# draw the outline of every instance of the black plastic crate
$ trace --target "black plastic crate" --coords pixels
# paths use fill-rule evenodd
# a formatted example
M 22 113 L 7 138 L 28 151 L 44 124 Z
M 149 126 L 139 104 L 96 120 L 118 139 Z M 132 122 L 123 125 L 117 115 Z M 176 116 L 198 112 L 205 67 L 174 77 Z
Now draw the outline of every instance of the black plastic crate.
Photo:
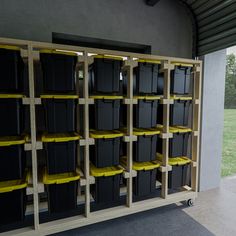
M 46 131 L 49 133 L 62 133 L 75 132 L 76 130 L 76 100 L 74 99 L 61 99 L 55 98 L 57 99 L 41 99 L 43 100 L 43 104 L 45 111 L 45 117 Z M 44 98 L 44 95 L 40 97 Z
M 145 162 L 152 161 L 156 159 L 156 152 L 157 146 L 156 148 L 157 142 L 157 134 L 161 133 L 160 132 L 156 130 L 146 129 L 135 129 L 134 131 L 134 135 L 137 135 L 137 141 L 133 143 L 133 160 L 137 162 Z
M 190 109 L 191 103 L 191 101 L 187 100 L 176 100 L 173 102 L 175 103 L 170 105 L 170 118 L 169 123 L 170 121 L 170 126 L 188 126 L 189 122 L 189 116 L 191 108 Z M 159 124 L 163 124 L 163 106 L 161 103 L 158 107 L 157 112 L 157 123 Z
M 168 188 L 174 190 L 186 185 L 189 185 L 190 181 L 188 174 L 190 170 L 190 163 L 191 161 L 187 158 L 171 158 L 170 160 L 169 158 L 169 163 L 172 167 L 172 171 L 169 171 L 168 174 Z M 157 180 L 161 182 L 162 174 L 163 173 L 158 170 L 157 173 Z
M 157 169 L 152 169 L 154 170 L 143 170 L 137 171 L 137 177 L 133 179 L 133 191 L 135 196 L 140 196 L 138 197 L 145 196 L 152 194 L 155 191 L 156 187 L 156 177 Z
M 45 170 L 43 181 L 46 186 L 48 199 L 48 209 L 50 214 L 65 212 L 68 212 L 77 208 L 77 195 L 78 191 L 79 183 L 78 181 L 80 177 L 77 173 L 73 172 L 55 175 L 48 175 Z
M 42 141 L 44 142 L 44 146 L 46 153 L 47 170 L 48 174 L 56 174 L 76 171 L 77 161 L 77 144 L 79 137 L 77 136 L 62 135 L 58 134 L 60 135 L 46 135 L 42 137 Z
M 101 131 L 92 131 L 91 133 L 90 131 L 90 136 L 95 139 L 95 145 L 92 145 L 90 151 L 91 149 L 90 158 L 91 162 L 98 168 L 107 167 L 117 165 L 119 165 L 119 160 L 121 155 L 120 150 L 121 152 L 121 137 L 124 135 L 118 131 Z
M 90 120 L 90 128 L 97 130 L 112 130 L 119 129 L 120 127 L 120 107 L 121 103 L 120 99 L 116 99 L 111 97 L 111 99 L 108 98 L 104 99 L 99 99 L 95 98 L 95 100 L 94 105 L 91 105 L 90 108 L 89 118 Z
M 134 127 L 139 128 L 148 128 L 155 127 L 157 123 L 157 115 L 158 101 L 156 100 L 142 99 L 138 99 L 138 104 L 136 105 L 134 105 L 134 112 L 133 116 Z
M 97 168 L 93 165 L 91 165 L 91 175 L 95 177 L 95 185 L 91 185 L 91 192 L 94 199 L 97 204 L 107 204 L 117 202 L 120 200 L 120 187 L 121 173 L 123 172 L 123 168 L 117 166 L 102 168 Z
M 178 132 L 178 128 L 177 130 L 173 131 L 177 133 L 173 133 L 173 138 L 169 139 L 169 157 L 175 157 L 188 156 L 188 150 L 189 138 L 191 134 L 189 132 L 181 133 L 183 132 Z M 157 151 L 158 153 L 162 154 L 162 139 L 158 137 L 157 142 Z M 173 129 L 170 129 L 170 132 L 172 132 Z
M 6 137 L 6 139 L 5 140 L 1 138 L 0 143 L 0 182 L 3 181 L 13 180 L 17 179 L 21 179 L 23 178 L 26 165 L 26 158 L 24 148 L 25 139 L 20 137 Z
M 0 108 L 1 112 L 0 121 L 0 136 L 18 136 L 22 134 L 24 128 L 23 127 L 24 114 L 23 111 L 22 99 L 20 98 L 14 98 L 9 95 L 9 98 L 1 98 L 0 101 Z
M 17 180 L 9 182 L 0 182 L 0 217 L 1 221 L 0 222 L 0 226 L 1 226 L 18 222 L 22 222 L 24 220 L 26 207 L 26 193 L 27 181 L 26 179 L 22 180 Z
M 76 83 L 75 78 L 75 69 L 77 61 L 77 55 L 72 53 L 66 54 L 68 53 L 60 53 L 53 50 L 42 50 L 40 54 L 40 58 L 43 74 L 43 89 L 44 93 L 60 93 L 75 92 L 75 85 Z
M 115 93 L 120 92 L 120 77 L 122 62 L 123 59 L 118 57 L 116 58 L 102 56 L 98 56 L 94 58 L 94 62 L 89 68 L 89 79 L 91 91 L 89 92 L 94 93 Z
M 0 92 L 3 93 L 22 93 L 23 91 L 23 87 L 24 81 L 23 83 L 24 71 L 24 63 L 20 55 L 20 50 L 18 47 L 10 46 L 0 46 L 0 71 L 1 75 L 0 82 Z
M 171 71 L 171 94 L 189 94 L 191 89 L 191 76 L 192 68 L 193 67 L 189 66 L 176 65 L 174 70 Z

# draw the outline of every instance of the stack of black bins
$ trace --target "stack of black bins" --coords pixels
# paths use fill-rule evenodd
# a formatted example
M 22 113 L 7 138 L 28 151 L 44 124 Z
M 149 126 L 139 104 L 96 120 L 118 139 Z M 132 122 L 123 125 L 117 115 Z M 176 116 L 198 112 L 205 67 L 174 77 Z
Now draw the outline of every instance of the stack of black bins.
M 96 204 L 104 207 L 118 202 L 120 198 L 120 182 L 121 174 L 124 170 L 119 167 L 121 152 L 121 145 L 123 133 L 120 131 L 120 116 L 121 102 L 123 98 L 121 95 L 121 82 L 120 77 L 123 58 L 103 55 L 95 55 L 93 64 L 90 65 L 89 70 L 89 79 L 90 97 L 94 99 L 94 105 L 90 106 L 89 116 L 90 128 L 90 137 L 95 140 L 94 146 L 90 146 L 90 159 L 91 163 L 90 172 L 95 178 L 95 183 L 91 188 L 91 193 L 94 198 Z
M 169 174 L 169 189 L 176 189 L 181 187 L 187 184 L 188 182 L 188 178 L 187 173 L 189 170 L 189 164 L 191 161 L 189 156 L 188 158 L 188 151 L 191 132 L 191 129 L 182 127 L 170 127 L 170 132 L 173 134 L 173 138 L 169 139 L 169 164 L 172 165 L 172 170 Z M 158 138 L 157 151 L 157 156 L 159 161 L 162 161 L 162 157 L 163 155 L 161 142 L 162 144 L 162 139 Z M 161 177 L 161 173 L 159 171 L 158 179 L 162 178 Z
M 133 192 L 135 197 L 150 197 L 156 189 L 156 171 L 159 164 L 155 162 L 156 156 L 157 140 L 159 132 L 156 128 L 157 122 L 157 108 L 158 110 L 160 96 L 163 92 L 163 81 L 159 77 L 160 61 L 150 60 L 144 60 L 138 59 L 138 66 L 134 68 L 134 96 L 138 101 L 137 105 L 134 105 L 133 119 L 134 133 L 137 137 L 137 142 L 133 142 L 133 160 L 134 162 L 133 169 L 137 170 L 137 176 L 134 180 Z
M 77 109 L 78 97 L 76 94 L 76 72 L 77 54 L 69 52 L 64 52 L 52 50 L 40 50 L 40 56 L 43 78 L 43 94 L 39 97 L 41 97 L 45 115 L 45 129 L 42 137 L 46 158 L 46 165 L 44 175 L 44 182 L 47 191 L 49 211 L 50 214 L 65 212 L 76 209 L 77 205 L 77 190 L 79 186 L 79 176 L 76 172 L 77 162 L 77 147 L 79 136 L 76 132 L 77 130 L 76 113 Z
M 26 203 L 26 189 L 27 185 L 26 170 L 26 163 L 24 147 L 25 139 L 23 135 L 24 130 L 23 123 L 24 119 L 23 114 L 23 108 L 22 101 L 24 90 L 23 85 L 24 63 L 20 53 L 20 48 L 14 46 L 0 45 L 0 71 L 1 75 L 0 82 L 0 108 L 1 112 L 0 121 L 0 210 L 0 226 L 22 221 L 24 220 Z

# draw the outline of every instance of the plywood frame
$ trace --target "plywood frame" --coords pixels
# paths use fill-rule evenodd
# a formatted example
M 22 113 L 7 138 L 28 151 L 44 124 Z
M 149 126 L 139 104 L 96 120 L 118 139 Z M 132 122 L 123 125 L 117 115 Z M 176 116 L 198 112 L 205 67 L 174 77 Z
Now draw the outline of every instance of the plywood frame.
M 0 235 L 46 235 L 87 225 L 135 213 L 178 202 L 190 199 L 194 199 L 197 197 L 198 187 L 199 151 L 200 127 L 201 95 L 201 80 L 202 62 L 198 60 L 158 56 L 108 50 L 81 47 L 39 42 L 20 40 L 5 38 L 0 38 L 0 44 L 13 45 L 21 47 L 21 55 L 28 58 L 29 76 L 29 98 L 26 98 L 24 103 L 30 107 L 31 140 L 26 149 L 32 152 L 32 172 L 33 186 L 32 190 L 34 203 L 34 226 L 28 227 L 6 232 Z M 83 70 L 83 98 L 80 94 L 79 103 L 84 106 L 84 130 L 83 139 L 79 141 L 84 150 L 84 172 L 81 181 L 85 187 L 85 214 L 41 224 L 39 222 L 39 197 L 37 159 L 37 149 L 41 146 L 36 139 L 36 122 L 35 107 L 40 103 L 40 99 L 35 97 L 34 70 L 34 61 L 39 59 L 38 49 L 49 49 L 73 51 L 78 53 L 78 62 L 82 64 Z M 93 99 L 89 99 L 88 78 L 88 67 L 91 62 L 91 54 L 113 55 L 125 57 L 123 69 L 127 71 L 128 75 L 128 87 L 127 96 L 123 101 L 127 106 L 127 133 L 123 140 L 127 143 L 127 155 L 128 159 L 126 168 L 127 188 L 127 198 L 126 205 L 93 212 L 90 211 L 90 185 L 93 181 L 89 171 L 89 146 L 94 144 L 94 140 L 89 137 L 89 105 L 93 103 Z M 162 192 L 160 197 L 138 202 L 133 202 L 132 185 L 133 178 L 135 174 L 132 170 L 133 142 L 137 139 L 133 134 L 133 107 L 138 102 L 133 96 L 133 69 L 137 64 L 136 59 L 159 60 L 162 64 L 161 68 L 164 73 L 164 94 L 162 101 L 164 106 L 163 119 L 163 163 L 160 169 L 162 172 Z M 168 153 L 169 139 L 171 136 L 169 132 L 169 118 L 170 106 L 173 102 L 170 98 L 170 73 L 173 68 L 173 62 L 192 64 L 194 65 L 193 76 L 193 86 L 192 133 L 192 159 L 191 172 L 192 176 L 191 187 L 184 191 L 173 194 L 168 194 L 168 171 L 172 170 L 168 163 Z

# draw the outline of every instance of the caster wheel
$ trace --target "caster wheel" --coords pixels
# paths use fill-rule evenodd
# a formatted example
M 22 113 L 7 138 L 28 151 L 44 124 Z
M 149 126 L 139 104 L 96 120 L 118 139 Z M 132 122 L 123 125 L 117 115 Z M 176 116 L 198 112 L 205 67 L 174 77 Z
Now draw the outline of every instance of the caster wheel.
M 194 203 L 193 199 L 189 199 L 188 201 L 187 199 L 187 205 L 190 207 L 194 205 Z

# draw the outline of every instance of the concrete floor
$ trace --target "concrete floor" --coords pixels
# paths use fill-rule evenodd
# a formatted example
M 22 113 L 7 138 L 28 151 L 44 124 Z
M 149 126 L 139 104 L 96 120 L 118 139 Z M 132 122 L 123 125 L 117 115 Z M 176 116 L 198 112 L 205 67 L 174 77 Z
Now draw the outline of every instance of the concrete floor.
M 180 204 L 163 207 L 117 219 L 92 225 L 78 229 L 56 234 L 62 236 L 66 235 L 75 236 L 79 235 L 88 236 L 96 235 L 97 236 L 111 236 L 109 235 L 117 236 L 121 235 L 136 236 L 141 236 L 146 235 L 153 236 L 157 235 L 190 236 L 210 236 L 214 235 L 225 236 L 232 236 L 236 235 L 236 176 L 223 178 L 220 188 L 215 189 L 200 193 L 193 207 L 188 207 Z
M 236 235 L 236 175 L 231 177 L 227 177 L 222 179 L 220 188 L 215 189 L 204 192 L 199 193 L 199 196 L 196 201 L 193 207 L 183 209 L 183 211 L 193 218 L 196 221 L 205 227 L 211 232 L 216 235 L 223 236 L 232 236 Z

